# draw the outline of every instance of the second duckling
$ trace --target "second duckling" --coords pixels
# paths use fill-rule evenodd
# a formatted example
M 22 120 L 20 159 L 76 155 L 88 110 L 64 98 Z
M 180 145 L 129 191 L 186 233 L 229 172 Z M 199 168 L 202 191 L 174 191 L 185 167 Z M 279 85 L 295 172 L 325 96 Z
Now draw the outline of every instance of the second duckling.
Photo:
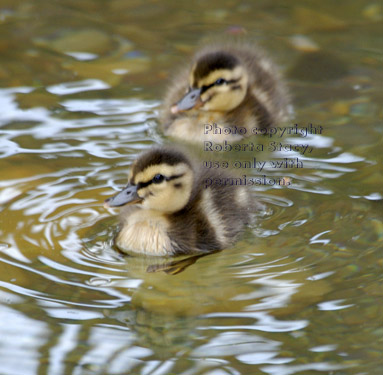
M 123 208 L 121 215 L 122 223 L 115 242 L 120 250 L 127 253 L 131 252 L 159 256 L 170 256 L 183 254 L 206 253 L 223 249 L 233 244 L 249 220 L 253 204 L 245 186 L 235 186 L 236 182 L 226 175 L 199 168 L 191 160 L 178 150 L 169 147 L 153 148 L 140 156 L 131 168 L 128 185 L 119 193 L 105 201 L 105 206 L 110 207 L 129 205 Z
M 244 137 L 237 132 L 226 131 L 223 135 L 206 132 L 205 126 L 215 124 L 221 127 L 242 127 L 246 129 L 246 136 L 252 136 L 252 128 L 267 128 L 287 119 L 289 102 L 287 91 L 281 77 L 272 61 L 255 45 L 242 43 L 220 43 L 213 45 L 209 45 L 197 52 L 188 68 L 175 77 L 173 86 L 171 86 L 164 101 L 162 116 L 165 134 L 174 137 L 187 141 L 221 140 L 235 141 Z

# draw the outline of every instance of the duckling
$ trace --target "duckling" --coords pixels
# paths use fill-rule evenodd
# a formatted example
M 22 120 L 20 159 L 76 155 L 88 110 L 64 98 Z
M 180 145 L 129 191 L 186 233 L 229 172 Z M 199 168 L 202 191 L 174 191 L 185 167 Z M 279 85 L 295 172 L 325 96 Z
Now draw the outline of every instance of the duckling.
M 114 242 L 122 252 L 159 256 L 171 256 L 185 254 L 202 254 L 224 249 L 233 244 L 248 222 L 252 208 L 250 196 L 245 186 L 236 186 L 237 180 L 225 174 L 197 167 L 196 162 L 178 150 L 168 146 L 154 148 L 141 155 L 132 165 L 128 179 L 128 184 L 121 192 L 105 201 L 105 207 L 127 206 L 122 209 L 120 229 Z
M 252 128 L 265 128 L 287 120 L 289 103 L 287 91 L 279 73 L 270 59 L 254 45 L 233 43 L 209 45 L 196 53 L 189 67 L 174 78 L 174 84 L 168 91 L 164 101 L 161 117 L 165 135 L 193 142 L 209 140 L 222 141 L 236 141 L 253 134 Z M 211 131 L 214 124 L 226 128 L 220 133 Z M 241 127 L 245 129 L 241 134 L 236 128 Z

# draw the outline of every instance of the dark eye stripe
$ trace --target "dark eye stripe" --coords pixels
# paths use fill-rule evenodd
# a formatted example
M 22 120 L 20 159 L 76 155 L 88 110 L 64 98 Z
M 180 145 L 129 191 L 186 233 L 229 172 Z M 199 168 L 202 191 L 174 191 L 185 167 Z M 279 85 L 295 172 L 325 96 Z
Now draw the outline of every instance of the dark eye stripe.
M 214 82 L 213 84 L 207 85 L 201 87 L 201 94 L 205 92 L 209 89 L 214 86 Z
M 209 85 L 203 86 L 201 88 L 201 94 L 205 92 L 209 89 L 214 86 L 216 86 L 216 82 L 218 81 L 215 81 L 215 82 Z M 241 77 L 237 79 L 227 80 L 225 80 L 226 84 L 234 84 L 238 82 L 239 80 L 240 82 Z
M 143 188 L 144 188 L 152 184 L 153 182 L 152 178 L 151 180 L 150 180 L 146 182 L 139 182 L 137 185 L 137 190 Z M 185 174 L 181 174 L 177 175 L 174 175 L 169 177 L 165 177 L 166 182 L 167 181 L 170 181 L 178 178 L 183 176 Z

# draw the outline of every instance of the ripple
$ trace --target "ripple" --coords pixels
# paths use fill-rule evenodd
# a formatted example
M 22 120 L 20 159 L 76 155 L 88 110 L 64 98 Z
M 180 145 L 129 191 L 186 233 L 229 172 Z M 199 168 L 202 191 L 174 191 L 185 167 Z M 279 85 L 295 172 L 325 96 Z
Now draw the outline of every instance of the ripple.
M 246 325 L 235 325 L 230 327 L 234 329 L 247 330 L 257 330 L 265 332 L 291 332 L 303 329 L 308 326 L 308 321 L 303 320 L 291 321 L 283 320 L 285 321 L 280 321 L 269 315 L 265 312 L 240 312 L 236 313 L 218 313 L 206 314 L 203 318 L 248 318 L 255 319 L 259 322 L 257 323 Z M 226 326 L 222 326 L 214 325 L 208 329 L 221 330 L 225 330 L 228 328 Z M 200 327 L 201 331 L 206 328 Z
M 234 332 L 226 332 L 220 333 L 209 342 L 208 344 L 202 345 L 192 351 L 192 356 L 199 357 L 204 357 L 208 356 L 215 357 L 222 357 L 231 355 L 240 356 L 244 355 L 244 353 L 252 353 L 261 352 L 262 354 L 265 352 L 271 352 L 275 354 L 279 349 L 281 343 L 276 341 L 266 339 L 262 337 L 233 331 Z
M 91 286 L 85 282 L 79 282 L 66 280 L 54 274 L 51 269 L 50 273 L 39 271 L 31 267 L 27 267 L 19 263 L 11 262 L 1 258 L 2 262 L 16 266 L 19 269 L 23 269 L 28 272 L 31 273 L 34 278 L 37 275 L 50 282 L 52 286 L 59 285 L 63 288 L 66 286 L 81 288 L 81 290 L 97 291 L 100 299 L 95 301 L 79 302 L 73 301 L 68 298 L 60 298 L 60 293 L 57 293 L 53 288 L 52 293 L 46 291 L 40 291 L 36 289 L 32 289 L 32 287 L 24 287 L 14 284 L 0 281 L 0 286 L 10 292 L 14 292 L 18 295 L 36 298 L 38 300 L 56 304 L 55 307 L 66 310 L 68 305 L 79 307 L 83 307 L 87 309 L 98 308 L 111 308 L 121 306 L 130 301 L 131 297 L 117 290 L 111 289 L 107 287 Z M 34 285 L 33 288 L 38 288 Z
M 66 52 L 66 55 L 70 56 L 74 58 L 79 61 L 88 61 L 93 60 L 98 58 L 98 55 L 93 53 L 85 52 Z
M 281 364 L 288 363 L 293 361 L 293 359 L 287 358 L 274 358 L 277 357 L 278 353 L 273 352 L 269 352 L 265 351 L 262 347 L 262 350 L 260 350 L 254 353 L 245 354 L 237 356 L 236 358 L 240 361 L 246 364 L 252 365 L 267 364 Z
M 294 204 L 293 201 L 285 197 L 281 197 L 263 194 L 257 193 L 257 197 L 260 198 L 261 201 L 272 204 L 282 207 L 290 207 Z
M 306 371 L 318 371 L 323 372 L 327 374 L 330 372 L 347 368 L 349 366 L 333 364 L 324 362 L 320 362 L 318 363 L 314 363 L 299 365 L 286 365 L 268 366 L 264 366 L 260 369 L 268 374 L 273 375 L 290 375 Z
M 331 345 L 323 345 L 310 348 L 310 351 L 317 352 L 328 352 L 333 351 L 337 349 L 338 345 L 333 345 L 329 344 Z
M 61 95 L 68 95 L 83 92 L 98 90 L 103 90 L 108 89 L 111 87 L 104 82 L 100 80 L 94 79 L 89 79 L 81 81 L 68 82 L 50 86 L 45 89 L 52 94 L 63 96 Z
M 322 232 L 315 235 L 310 239 L 310 243 L 313 244 L 322 244 L 326 245 L 330 243 L 332 241 L 329 239 L 320 239 L 321 236 L 328 233 L 331 233 L 331 230 L 327 230 L 327 231 Z
M 353 195 L 349 197 L 357 199 L 363 198 L 367 200 L 374 201 L 379 201 L 383 200 L 383 195 L 381 193 L 375 192 L 365 196 L 361 196 Z
M 319 309 L 322 311 L 334 311 L 339 310 L 346 309 L 355 305 L 353 304 L 340 305 L 346 300 L 342 299 L 339 299 L 341 300 L 336 300 L 323 302 L 318 304 Z
M 67 100 L 60 103 L 65 107 L 67 111 L 74 112 L 90 112 L 99 115 L 116 115 L 137 113 L 141 111 L 145 111 L 150 110 L 158 106 L 158 102 L 153 101 L 144 103 L 140 100 L 134 99 L 102 99 L 90 99 L 88 100 L 84 99 L 79 100 Z M 141 120 L 138 118 L 134 119 L 138 122 Z

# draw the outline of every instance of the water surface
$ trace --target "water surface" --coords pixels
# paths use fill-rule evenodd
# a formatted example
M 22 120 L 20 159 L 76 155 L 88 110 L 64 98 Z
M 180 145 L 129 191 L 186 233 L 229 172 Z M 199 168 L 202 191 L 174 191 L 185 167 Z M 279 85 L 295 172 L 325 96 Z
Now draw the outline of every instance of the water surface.
M 382 111 L 381 6 L 374 1 L 334 2 L 253 2 L 211 1 L 207 3 L 142 1 L 10 1 L 0 3 L 0 368 L 3 375 L 64 374 L 210 375 L 379 374 L 383 365 L 383 308 Z M 284 72 L 292 93 L 295 114 L 291 124 L 323 126 L 323 133 L 302 138 L 296 134 L 283 138 L 283 144 L 308 144 L 312 153 L 270 151 L 255 155 L 268 161 L 299 157 L 305 168 L 246 170 L 248 176 L 286 177 L 292 186 L 264 185 L 253 187 L 253 197 L 266 205 L 256 222 L 233 248 L 201 258 L 175 276 L 161 270 L 163 260 L 125 257 L 116 252 L 112 241 L 118 221 L 115 211 L 104 210 L 101 202 L 125 184 L 129 166 L 141 151 L 164 141 L 157 119 L 159 106 L 171 73 L 206 35 L 225 33 L 228 28 L 233 32 L 241 28 L 268 51 Z M 220 156 L 224 159 L 252 158 L 253 152 Z M 264 137 L 258 141 L 266 146 L 270 140 Z

